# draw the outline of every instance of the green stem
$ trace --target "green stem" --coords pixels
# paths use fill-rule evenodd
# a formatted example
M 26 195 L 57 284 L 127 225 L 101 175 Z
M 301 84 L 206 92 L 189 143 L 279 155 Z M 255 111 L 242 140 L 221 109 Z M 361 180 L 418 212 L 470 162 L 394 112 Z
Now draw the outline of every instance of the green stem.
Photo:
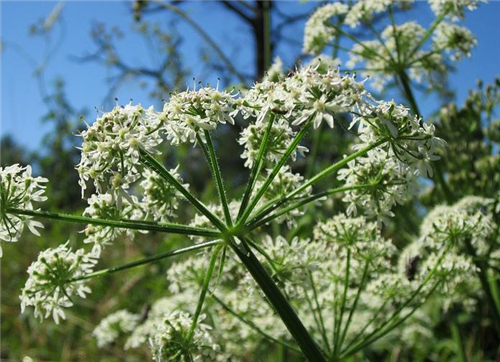
M 386 62 L 386 63 L 390 63 L 390 60 L 386 58 L 369 47 L 361 41 L 360 41 L 354 36 L 342 30 L 341 27 L 338 27 L 334 25 L 330 24 L 330 26 L 334 28 L 340 33 L 359 45 L 369 54 L 382 60 Z M 367 54 L 363 54 L 364 57 Z
M 366 22 L 366 23 L 372 32 L 376 37 L 381 45 L 385 50 L 389 56 L 389 60 L 388 64 L 393 66 L 397 64 L 399 64 L 393 56 L 392 53 L 386 45 L 386 41 L 385 41 L 372 23 L 371 21 Z M 395 33 L 394 35 L 396 39 L 397 38 Z M 397 44 L 397 39 L 396 42 Z
M 301 350 L 290 344 L 273 337 L 262 330 L 259 327 L 249 320 L 246 319 L 232 309 L 220 299 L 212 293 L 212 298 L 224 308 L 228 312 L 234 316 L 243 323 L 247 325 L 265 338 L 269 340 L 285 347 L 297 353 L 301 353 Z
M 358 302 L 368 275 L 369 263 L 369 261 L 367 261 L 364 268 L 362 278 L 354 301 L 349 313 L 348 318 L 345 325 L 340 338 L 339 346 L 339 350 L 341 349 L 347 335 L 350 325 L 353 316 L 356 309 L 357 305 Z
M 298 188 L 276 201 L 273 201 L 267 204 L 266 203 L 267 207 L 272 207 L 275 209 L 289 201 L 298 194 L 305 190 L 312 185 L 325 177 L 341 168 L 350 162 L 358 157 L 363 156 L 371 150 L 381 145 L 388 140 L 384 138 L 362 149 L 355 152 L 349 156 L 328 167 L 307 181 L 302 185 Z M 260 215 L 258 213 L 254 219 Z M 266 213 L 266 210 L 262 211 Z
M 351 341 L 344 349 L 344 351 L 350 350 L 351 346 L 355 345 L 357 341 L 364 333 L 373 322 L 380 316 L 384 309 L 386 305 L 390 302 L 391 298 L 387 298 L 382 304 L 373 315 L 370 319 L 357 334 L 353 337 Z
M 309 278 L 313 292 L 313 295 L 316 306 L 318 316 L 319 320 L 318 326 L 321 331 L 321 332 L 325 346 L 330 353 L 331 349 L 329 344 L 324 321 L 322 313 L 322 309 L 320 304 L 319 301 L 317 291 L 313 277 L 311 271 L 308 271 Z
M 379 329 L 375 332 L 380 332 L 379 334 L 374 336 L 370 339 L 368 338 L 355 347 L 351 350 L 341 355 L 341 359 L 345 358 L 354 354 L 383 337 L 403 323 L 408 319 L 427 301 L 430 296 L 439 285 L 442 281 L 437 281 L 434 285 L 424 297 L 422 302 L 418 303 L 417 306 L 412 309 L 409 313 L 399 320 L 391 325 L 381 332 L 379 331 L 382 329 Z
M 314 117 L 310 117 L 304 126 L 299 132 L 287 148 L 280 160 L 275 166 L 259 190 L 257 194 L 250 203 L 241 217 L 238 221 L 238 226 L 242 226 L 250 215 L 262 197 L 265 193 L 272 182 L 280 170 L 284 165 L 295 149 L 306 134 L 312 123 Z
M 401 64 L 401 54 L 402 56 L 401 48 L 399 42 L 399 35 L 398 35 L 393 12 L 391 4 L 390 6 L 389 4 L 388 11 L 390 18 L 391 24 L 396 45 L 397 57 L 397 65 Z
M 305 177 L 306 179 L 310 177 L 314 171 L 314 167 L 316 162 L 316 159 L 319 153 L 320 145 L 320 143 L 323 131 L 322 132 L 323 124 L 322 122 L 318 128 L 314 130 L 314 134 L 312 143 L 312 147 L 311 151 L 309 155 L 309 159 L 306 167 Z
M 189 192 L 176 178 L 172 176 L 170 172 L 161 165 L 157 160 L 144 150 L 141 150 L 140 158 L 143 163 L 151 169 L 156 172 L 166 181 L 174 186 L 189 202 L 212 222 L 217 228 L 223 232 L 227 232 L 227 229 L 223 222 L 215 215 L 200 201 Z
M 419 294 L 425 286 L 431 279 L 444 258 L 447 254 L 450 248 L 451 244 L 449 244 L 440 256 L 436 263 L 420 285 L 406 301 L 395 311 L 389 319 L 388 319 L 380 326 L 368 335 L 365 339 L 349 350 L 343 353 L 342 356 L 349 354 L 356 353 L 353 350 L 357 351 L 367 345 L 368 340 L 372 342 L 389 332 L 389 330 L 384 331 L 379 337 L 375 335 L 392 323 L 400 314 Z M 431 289 L 432 292 L 438 284 L 437 282 L 435 287 Z M 431 294 L 429 293 L 426 298 Z M 399 325 L 397 321 L 396 325 Z
M 207 143 L 208 149 L 208 156 L 207 160 L 211 169 L 212 173 L 215 178 L 220 200 L 222 205 L 225 218 L 226 222 L 228 226 L 232 226 L 232 221 L 230 213 L 224 185 L 219 164 L 217 158 L 211 137 L 210 132 L 206 130 L 204 132 Z M 200 138 L 199 142 L 202 140 Z M 202 144 L 199 145 L 202 146 Z
M 183 248 L 178 249 L 171 251 L 159 254 L 146 258 L 119 266 L 105 269 L 94 272 L 81 277 L 75 278 L 68 280 L 68 282 L 72 282 L 94 278 L 109 275 L 121 271 L 144 265 L 174 256 L 181 255 L 181 254 L 206 248 L 216 245 L 221 244 L 221 239 L 217 240 L 206 242 Z
M 398 72 L 398 74 L 397 74 L 403 88 L 404 93 L 406 97 L 409 102 L 412 109 L 415 114 L 421 116 L 417 103 L 410 85 L 410 80 L 405 70 Z
M 237 247 L 235 241 L 230 244 L 233 249 L 244 265 L 258 284 L 265 295 L 282 320 L 289 331 L 299 346 L 302 352 L 309 362 L 326 362 L 325 358 L 321 351 L 316 344 L 290 304 L 259 261 L 247 245 L 245 239 L 241 239 L 241 247 Z
M 250 221 L 246 225 L 247 229 L 252 230 L 268 223 L 276 218 L 300 207 L 322 198 L 338 193 L 353 190 L 355 190 L 373 187 L 373 185 L 369 184 L 361 184 L 363 185 L 358 185 L 341 187 L 327 190 L 317 194 L 311 195 L 298 202 L 287 207 L 263 219 L 267 215 L 274 211 L 282 205 L 281 199 L 273 200 L 274 202 L 266 204 L 262 209 L 261 207 L 262 212 L 258 212 L 256 216 Z
M 256 181 L 258 177 L 263 166 L 264 160 L 265 155 L 268 148 L 267 147 L 271 130 L 276 117 L 275 113 L 271 113 L 271 115 L 263 137 L 263 139 L 260 145 L 257 157 L 254 163 L 250 173 L 249 179 L 246 186 L 238 214 L 238 219 L 241 217 L 247 206 L 251 196 Z
M 12 214 L 23 215 L 47 219 L 64 221 L 83 224 L 89 224 L 101 226 L 114 227 L 127 229 L 151 231 L 185 235 L 213 237 L 220 237 L 221 233 L 217 231 L 203 228 L 187 226 L 179 224 L 153 222 L 149 221 L 123 220 L 111 220 L 86 217 L 61 213 L 55 213 L 44 211 L 27 210 L 10 208 L 6 211 Z
M 344 283 L 344 289 L 341 304 L 340 312 L 337 324 L 335 329 L 334 350 L 334 355 L 337 355 L 337 352 L 341 349 L 339 344 L 341 337 L 341 333 L 343 318 L 345 311 L 346 302 L 347 298 L 347 293 L 349 285 L 350 275 L 351 248 L 348 248 L 348 252 L 347 256 L 345 276 Z
M 457 353 L 460 362 L 467 362 L 467 358 L 466 355 L 459 328 L 455 320 L 451 324 L 451 330 L 453 338 L 454 341 L 457 349 Z
M 301 186 L 284 197 L 288 200 L 292 198 L 306 189 L 311 186 L 318 181 L 341 168 L 353 160 L 368 153 L 371 150 L 381 145 L 388 140 L 384 138 L 356 152 L 336 163 L 328 167 L 310 179 Z
M 416 52 L 422 47 L 432 34 L 441 21 L 444 19 L 447 14 L 447 12 L 443 12 L 442 14 L 438 16 L 427 30 L 426 32 L 420 41 L 413 49 L 409 54 L 408 58 L 406 59 L 411 59 Z
M 223 246 L 222 244 L 219 244 L 212 254 L 210 262 L 207 270 L 205 276 L 202 288 L 195 313 L 193 319 L 191 326 L 186 339 L 188 343 L 194 335 L 195 330 L 205 299 L 213 272 L 215 269 L 215 265 L 217 261 L 218 255 Z

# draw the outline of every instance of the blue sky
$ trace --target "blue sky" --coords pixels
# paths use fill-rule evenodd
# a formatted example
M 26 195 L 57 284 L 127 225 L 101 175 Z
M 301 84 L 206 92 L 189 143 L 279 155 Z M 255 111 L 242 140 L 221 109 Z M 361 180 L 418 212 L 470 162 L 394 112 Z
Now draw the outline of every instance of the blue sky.
M 39 19 L 47 16 L 58 2 L 48 1 L 0 1 L 1 38 L 4 43 L 1 59 L 1 134 L 10 134 L 22 145 L 31 150 L 38 148 L 44 134 L 51 131 L 50 126 L 42 123 L 41 118 L 47 110 L 41 99 L 33 72 L 33 65 L 16 51 L 12 44 L 23 49 L 37 62 L 43 59 L 45 50 L 42 39 L 29 35 L 28 28 Z M 133 24 L 129 2 L 115 1 L 67 1 L 62 12 L 65 35 L 57 52 L 47 51 L 53 55 L 46 69 L 45 78 L 48 85 L 57 75 L 65 79 L 68 99 L 77 109 L 86 108 L 91 110 L 95 107 L 101 108 L 109 87 L 106 79 L 110 74 L 104 67 L 95 63 L 82 64 L 73 60 L 70 56 L 81 56 L 95 48 L 89 36 L 92 22 L 105 22 L 107 26 L 118 25 L 126 35 L 120 43 L 119 51 L 128 62 L 148 66 L 150 61 L 144 42 L 130 31 Z M 457 72 L 451 75 L 450 82 L 460 103 L 466 96 L 468 89 L 474 87 L 477 79 L 482 79 L 487 83 L 499 76 L 500 52 L 500 38 L 498 31 L 500 20 L 500 2 L 481 5 L 477 11 L 467 13 L 465 23 L 479 40 L 471 59 L 462 60 L 457 67 Z M 190 2 L 184 8 L 222 47 L 238 68 L 253 70 L 252 55 L 253 44 L 245 26 L 238 22 L 236 17 L 230 15 L 219 6 L 208 1 L 204 2 Z M 203 79 L 202 69 L 199 65 L 199 55 L 202 41 L 193 29 L 180 20 L 178 30 L 185 38 L 182 48 L 184 62 L 192 71 L 192 75 L 205 82 L 215 83 L 216 75 Z M 116 94 L 121 103 L 125 103 L 132 97 L 135 103 L 150 104 L 146 91 L 142 90 L 136 82 L 127 82 Z M 404 15 L 404 19 L 412 18 L 423 25 L 429 24 L 434 17 L 426 4 L 419 4 L 416 10 Z M 281 2 L 280 7 L 290 13 L 299 13 L 314 7 L 315 3 Z M 297 54 L 297 48 L 281 47 L 275 51 L 286 63 L 290 63 Z M 303 39 L 303 22 L 293 28 L 292 38 Z M 431 112 L 435 103 L 430 99 L 422 99 L 424 112 Z M 61 29 L 58 26 L 55 30 L 54 39 Z

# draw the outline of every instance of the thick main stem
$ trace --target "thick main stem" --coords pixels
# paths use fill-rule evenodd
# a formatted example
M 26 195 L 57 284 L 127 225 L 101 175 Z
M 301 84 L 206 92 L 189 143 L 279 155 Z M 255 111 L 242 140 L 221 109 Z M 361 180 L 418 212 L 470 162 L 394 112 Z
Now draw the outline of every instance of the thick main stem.
M 246 268 L 258 284 L 275 310 L 281 318 L 287 328 L 294 338 L 306 358 L 310 362 L 326 362 L 325 358 L 294 310 L 288 302 L 286 298 L 275 283 L 243 239 L 241 242 L 241 247 L 237 247 L 235 243 L 230 243 L 233 249 Z

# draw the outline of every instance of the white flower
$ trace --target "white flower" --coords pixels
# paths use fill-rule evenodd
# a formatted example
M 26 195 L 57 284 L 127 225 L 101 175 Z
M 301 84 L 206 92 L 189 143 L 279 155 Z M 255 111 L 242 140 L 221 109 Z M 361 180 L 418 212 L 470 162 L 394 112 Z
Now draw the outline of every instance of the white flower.
M 423 242 L 430 247 L 437 250 L 443 249 L 446 244 L 451 243 L 458 247 L 468 249 L 465 243 L 469 243 L 474 248 L 476 253 L 480 255 L 485 255 L 488 251 L 488 240 L 493 230 L 491 214 L 486 214 L 482 207 L 489 204 L 488 199 L 472 198 L 468 197 L 451 206 L 438 206 L 428 213 L 421 226 L 421 234 L 423 238 Z
M 270 132 L 265 155 L 265 159 L 272 165 L 276 164 L 281 158 L 287 148 L 291 143 L 296 133 L 292 129 L 289 123 L 282 118 L 278 118 L 272 124 Z M 241 156 L 245 160 L 245 166 L 249 168 L 253 166 L 254 162 L 258 155 L 260 146 L 263 140 L 264 135 L 268 126 L 268 121 L 262 121 L 254 124 L 250 124 L 241 132 L 241 136 L 238 141 L 239 144 L 244 146 L 245 149 Z M 292 161 L 297 160 L 297 155 L 304 156 L 304 153 L 308 151 L 306 147 L 299 145 L 293 153 L 291 157 Z
M 324 47 L 330 43 L 336 34 L 336 29 L 330 24 L 329 26 L 329 21 L 333 16 L 345 14 L 349 8 L 348 6 L 339 2 L 334 2 L 336 3 L 327 4 L 318 8 L 311 16 L 306 23 L 304 34 L 304 42 L 303 53 L 309 53 L 316 54 L 322 51 Z
M 420 83 L 433 80 L 433 74 L 443 73 L 446 72 L 442 51 L 438 52 L 416 49 L 420 44 L 426 31 L 422 26 L 412 21 L 395 26 L 389 25 L 381 32 L 381 39 L 364 41 L 360 44 L 357 43 L 352 46 L 352 51 L 348 53 L 350 59 L 347 64 L 348 67 L 361 67 L 367 69 L 360 72 L 363 77 L 370 77 L 370 85 L 374 87 L 377 91 L 382 91 L 387 84 L 393 80 L 395 71 L 393 61 L 393 59 L 403 59 L 407 69 L 409 78 Z M 370 71 L 370 69 L 376 69 L 376 71 Z
M 449 17 L 453 20 L 457 20 L 464 17 L 464 11 L 466 7 L 470 11 L 476 9 L 480 2 L 485 2 L 488 0 L 428 0 L 428 1 L 433 12 L 438 16 L 439 16 L 446 12 L 447 17 Z
M 193 320 L 191 316 L 187 313 L 179 311 L 174 311 L 164 315 L 162 323 L 158 327 L 157 333 L 149 339 L 149 343 L 154 360 L 160 362 L 168 358 L 169 361 L 213 361 L 215 358 L 220 348 L 213 340 L 209 331 L 212 328 L 202 322 L 206 315 L 200 315 L 192 336 L 189 340 L 189 333 Z
M 25 226 L 34 234 L 38 236 L 40 235 L 36 228 L 44 228 L 40 222 L 32 220 L 30 216 L 21 215 L 12 213 L 9 209 L 15 209 L 34 210 L 34 203 L 46 201 L 46 197 L 43 195 L 45 191 L 45 184 L 49 181 L 45 178 L 39 177 L 33 177 L 31 166 L 20 167 L 22 166 L 16 164 L 0 169 L 0 241 L 13 242 L 18 240 Z M 2 255 L 2 250 L 0 245 L 0 258 Z
M 172 218 L 176 216 L 175 213 L 179 205 L 179 199 L 183 197 L 177 189 L 169 183 L 167 182 L 156 173 L 146 169 L 143 175 L 143 179 L 140 184 L 144 194 L 142 201 L 142 206 L 155 221 L 167 222 Z M 179 167 L 178 165 L 175 169 L 170 169 L 169 173 L 188 190 L 190 184 L 184 183 L 178 171 Z
M 235 94 L 223 91 L 206 86 L 198 90 L 194 89 L 179 93 L 172 94 L 168 102 L 165 103 L 161 117 L 165 120 L 163 126 L 163 130 L 166 134 L 167 138 L 172 144 L 176 145 L 189 142 L 193 143 L 197 143 L 197 135 L 204 139 L 202 130 L 215 130 L 219 124 L 234 124 L 234 116 L 237 112 L 235 105 Z
M 110 220 L 141 220 L 145 217 L 142 205 L 138 201 L 136 196 L 130 196 L 122 201 L 121 207 L 118 206 L 114 199 L 113 195 L 109 194 L 94 194 L 88 200 L 89 206 L 84 210 L 83 215 L 92 218 Z M 106 245 L 110 245 L 119 235 L 126 234 L 129 238 L 134 238 L 134 232 L 130 229 L 125 229 L 114 227 L 89 224 L 84 231 L 86 238 L 83 242 L 94 244 L 92 251 L 93 255 L 100 256 L 102 250 Z
M 383 12 L 394 2 L 391 0 L 359 0 L 350 8 L 345 18 L 345 23 L 351 27 L 355 27 L 360 24 L 361 20 L 366 21 L 370 21 L 375 14 Z
M 297 173 L 293 173 L 288 165 L 281 168 L 269 186 L 257 205 L 257 209 L 262 206 L 267 202 L 272 200 L 276 200 L 285 196 L 301 186 L 304 180 L 303 176 Z M 296 226 L 296 218 L 304 213 L 301 209 L 295 209 L 277 218 L 275 222 L 281 222 L 286 221 L 290 229 Z M 265 181 L 265 177 L 261 180 L 257 180 L 254 187 L 254 194 L 258 193 Z M 312 191 L 311 185 L 295 197 L 300 198 L 310 195 Z M 272 170 L 268 168 L 267 173 L 270 174 Z M 320 198 L 318 201 L 322 201 Z
M 363 217 L 351 218 L 342 213 L 324 222 L 318 223 L 314 230 L 314 239 L 326 242 L 335 250 L 331 253 L 339 255 L 339 251 L 344 258 L 347 250 L 351 249 L 353 258 L 363 261 L 369 261 L 374 269 L 379 268 L 390 269 L 390 263 L 388 259 L 394 255 L 396 250 L 392 242 L 381 237 L 380 230 L 377 224 L 373 222 L 369 222 Z
M 127 197 L 127 191 L 132 183 L 140 179 L 142 169 L 139 161 L 141 149 L 154 154 L 158 153 L 155 148 L 161 141 L 158 130 L 163 122 L 154 111 L 152 107 L 146 110 L 141 105 L 135 106 L 129 104 L 124 107 L 116 106 L 111 112 L 105 113 L 95 121 L 93 125 L 81 133 L 83 140 L 81 151 L 81 160 L 77 167 L 80 177 L 79 183 L 82 188 L 82 198 L 87 185 L 87 181 L 92 180 L 98 193 L 112 192 L 119 205 L 123 197 Z
M 28 307 L 34 307 L 34 316 L 41 319 L 52 316 L 57 325 L 60 319 L 66 319 L 64 309 L 72 306 L 73 302 L 71 298 L 76 295 L 84 299 L 91 291 L 87 285 L 85 280 L 73 281 L 72 280 L 86 275 L 91 273 L 96 262 L 95 258 L 86 254 L 84 250 L 80 249 L 74 252 L 67 246 L 68 242 L 54 249 L 48 249 L 41 252 L 38 257 L 37 261 L 33 262 L 28 269 L 29 276 L 25 286 L 20 297 L 21 301 L 21 307 L 22 313 Z
M 433 48 L 438 51 L 445 51 L 450 54 L 451 59 L 455 61 L 460 59 L 463 56 L 470 57 L 472 48 L 477 45 L 477 40 L 468 29 L 448 22 L 441 22 L 436 28 L 433 34 Z
M 381 149 L 369 151 L 366 156 L 360 157 L 348 163 L 348 167 L 340 170 L 338 178 L 345 181 L 345 187 L 367 185 L 363 188 L 350 190 L 346 191 L 342 200 L 348 204 L 347 211 L 348 215 L 355 215 L 359 212 L 363 212 L 367 217 L 376 218 L 381 222 L 385 222 L 388 217 L 395 216 L 391 210 L 396 204 L 401 204 L 417 193 L 417 183 L 418 171 L 413 167 L 399 161 L 387 152 Z
M 340 67 L 342 63 L 340 59 L 338 58 L 333 58 L 330 56 L 326 54 L 322 54 L 317 56 L 310 60 L 308 64 L 308 66 L 313 68 L 320 73 L 326 73 L 330 70 L 332 69 L 336 69 Z
M 270 82 L 282 80 L 285 76 L 286 74 L 284 73 L 283 66 L 283 62 L 279 56 L 277 56 L 276 58 L 275 56 L 273 63 L 270 68 L 266 71 L 265 75 L 262 80 L 272 81 Z
M 139 322 L 140 316 L 136 314 L 133 314 L 125 310 L 120 310 L 109 315 L 101 321 L 91 334 L 96 338 L 98 347 L 101 348 L 111 344 L 122 334 L 126 334 L 130 333 L 135 329 Z
M 367 102 L 364 98 L 365 92 L 362 82 L 356 82 L 355 77 L 346 75 L 342 77 L 336 69 L 322 69 L 318 71 L 321 64 L 317 64 L 313 67 L 309 66 L 301 68 L 281 81 L 275 82 L 265 81 L 258 83 L 243 96 L 241 112 L 245 118 L 250 117 L 256 117 L 256 123 L 264 122 L 271 111 L 278 117 L 287 120 L 293 125 L 300 125 L 309 119 L 313 120 L 314 127 L 318 127 L 324 119 L 332 128 L 335 113 L 352 112 L 361 104 Z

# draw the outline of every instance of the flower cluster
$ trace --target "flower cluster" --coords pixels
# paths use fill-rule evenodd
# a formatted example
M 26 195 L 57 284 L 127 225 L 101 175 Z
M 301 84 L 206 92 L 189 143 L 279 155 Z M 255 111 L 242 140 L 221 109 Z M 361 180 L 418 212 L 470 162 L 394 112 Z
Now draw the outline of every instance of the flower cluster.
M 389 217 L 395 216 L 392 209 L 395 204 L 402 204 L 413 195 L 416 195 L 418 189 L 417 184 L 418 173 L 409 165 L 400 162 L 389 156 L 386 151 L 379 150 L 370 152 L 365 156 L 350 162 L 347 168 L 340 170 L 338 178 L 344 181 L 346 186 L 360 187 L 346 191 L 342 200 L 348 204 L 347 211 L 348 215 L 356 215 L 360 209 L 369 217 L 375 217 L 384 222 Z
M 429 48 L 424 50 L 424 44 L 428 42 L 428 35 L 423 27 L 412 21 L 401 24 L 390 24 L 380 32 L 370 25 L 374 36 L 373 40 L 355 40 L 349 52 L 350 60 L 346 65 L 350 68 L 360 68 L 361 75 L 372 77 L 372 86 L 380 92 L 399 73 L 403 70 L 407 73 L 409 78 L 419 83 L 428 82 L 437 84 L 440 74 L 446 73 L 448 69 L 446 59 L 456 61 L 465 56 L 470 56 L 470 52 L 477 42 L 471 33 L 467 29 L 440 19 L 435 29 L 433 29 Z M 386 10 L 395 3 L 387 0 L 364 0 L 355 2 L 352 6 L 336 3 L 324 5 L 316 10 L 306 25 L 304 44 L 304 52 L 318 54 L 328 45 L 334 45 L 334 36 L 342 36 L 340 27 L 344 24 L 354 28 L 362 22 L 369 24 L 373 16 Z M 472 11 L 479 1 L 473 0 L 458 1 L 446 0 L 430 1 L 430 6 L 437 16 L 445 14 L 453 20 L 459 16 L 463 17 L 463 10 L 465 6 Z M 404 9 L 408 7 L 408 1 L 402 1 L 397 4 Z M 334 16 L 340 16 L 343 21 L 333 22 Z
M 288 121 L 284 119 L 279 118 L 272 123 L 267 145 L 265 152 L 265 159 L 272 165 L 276 164 L 281 158 L 283 154 L 292 141 L 296 133 L 292 129 Z M 259 149 L 264 137 L 264 134 L 268 126 L 267 122 L 257 122 L 259 123 L 250 124 L 241 132 L 241 136 L 238 141 L 240 145 L 244 145 L 244 151 L 241 156 L 245 160 L 245 166 L 251 169 L 259 152 Z M 309 150 L 305 147 L 299 145 L 294 153 L 292 153 L 292 160 L 295 161 L 298 155 L 303 156 Z
M 72 306 L 73 302 L 71 298 L 76 295 L 84 299 L 91 291 L 84 280 L 76 280 L 91 273 L 96 262 L 94 258 L 85 253 L 84 249 L 78 249 L 75 253 L 70 249 L 67 243 L 53 249 L 46 249 L 40 253 L 37 260 L 31 264 L 28 270 L 29 277 L 20 297 L 21 301 L 21 310 L 23 311 L 28 307 L 34 307 L 34 316 L 42 319 L 52 316 L 55 322 L 59 323 L 60 318 L 65 319 L 66 317 L 64 309 Z
M 373 268 L 381 270 L 390 270 L 390 260 L 394 255 L 396 250 L 392 242 L 382 237 L 379 228 L 376 223 L 367 221 L 364 217 L 351 218 L 343 214 L 339 214 L 326 222 L 318 223 L 314 231 L 315 240 L 322 240 L 331 245 L 334 254 L 346 256 L 346 252 L 350 249 L 354 258 L 362 262 L 369 262 Z
M 164 122 L 163 129 L 169 141 L 174 145 L 188 142 L 197 143 L 198 130 L 212 130 L 216 129 L 218 125 L 227 123 L 234 124 L 234 117 L 238 112 L 235 100 L 235 94 L 223 91 L 206 86 L 198 90 L 194 89 L 183 92 L 172 94 L 168 102 L 164 106 L 163 111 L 159 116 Z
M 143 179 L 140 184 L 143 191 L 144 196 L 142 200 L 142 207 L 147 213 L 151 214 L 154 220 L 165 222 L 176 216 L 176 211 L 179 206 L 179 202 L 182 196 L 178 190 L 170 184 L 165 182 L 158 174 L 147 169 L 143 172 Z M 174 168 L 176 169 L 170 169 L 169 172 L 185 189 L 189 189 L 189 184 L 184 183 L 178 171 L 179 167 Z
M 334 114 L 353 111 L 359 103 L 363 102 L 364 90 L 363 83 L 357 82 L 353 76 L 341 76 L 337 70 L 331 69 L 325 72 L 318 72 L 315 67 L 308 66 L 299 69 L 284 80 L 277 82 L 265 81 L 258 83 L 242 97 L 242 107 L 241 111 L 244 117 L 256 117 L 257 123 L 268 120 L 268 113 L 272 112 L 286 119 L 293 125 L 299 125 L 310 119 L 316 129 L 324 120 L 332 129 L 334 125 Z
M 119 206 L 130 185 L 140 178 L 141 172 L 139 161 L 141 149 L 154 154 L 158 153 L 155 148 L 161 141 L 157 128 L 162 124 L 160 119 L 152 108 L 146 109 L 139 105 L 135 106 L 129 104 L 124 107 L 118 106 L 111 111 L 103 114 L 86 130 L 81 133 L 83 141 L 81 151 L 81 160 L 77 167 L 80 177 L 80 185 L 82 189 L 82 198 L 87 187 L 87 181 L 92 180 L 99 194 L 110 191 L 116 199 Z
M 458 248 L 465 249 L 472 246 L 478 255 L 485 255 L 488 251 L 489 245 L 488 241 L 493 231 L 492 219 L 490 214 L 486 212 L 488 205 L 492 204 L 494 200 L 476 197 L 466 197 L 455 204 L 451 206 L 438 206 L 428 213 L 421 226 L 421 234 L 424 238 L 424 242 L 432 248 L 439 249 L 444 248 L 447 244 L 451 243 Z
M 96 219 L 109 220 L 141 220 L 144 216 L 144 212 L 142 206 L 135 196 L 129 196 L 123 200 L 120 208 L 118 208 L 111 194 L 94 194 L 88 200 L 89 205 L 83 212 L 84 216 Z M 93 244 L 92 254 L 98 257 L 101 254 L 102 250 L 106 245 L 110 245 L 119 235 L 124 234 L 132 238 L 135 236 L 132 230 L 100 225 L 89 224 L 84 231 L 86 236 L 85 243 Z
M 453 19 L 453 20 L 457 20 L 464 17 L 465 8 L 470 11 L 476 9 L 480 2 L 486 2 L 486 0 L 428 0 L 429 3 L 432 10 L 437 16 L 444 15 Z
M 390 102 L 379 101 L 365 108 L 365 115 L 354 117 L 352 125 L 357 124 L 360 141 L 354 148 L 361 149 L 381 140 L 388 140 L 380 148 L 368 151 L 364 156 L 356 158 L 348 163 L 348 167 L 339 171 L 339 179 L 344 180 L 346 187 L 352 188 L 345 193 L 344 201 L 349 203 L 348 214 L 355 214 L 360 207 L 370 217 L 376 216 L 382 221 L 388 216 L 393 216 L 391 209 L 396 203 L 402 203 L 409 197 L 416 194 L 417 188 L 417 177 L 422 176 L 432 176 L 432 169 L 429 162 L 439 159 L 437 152 L 444 147 L 445 142 L 434 135 L 434 126 L 422 123 L 419 117 L 412 115 L 406 107 Z
M 349 8 L 348 6 L 339 2 L 328 4 L 321 7 L 316 11 L 313 14 L 308 20 L 305 27 L 304 38 L 304 45 L 303 49 L 304 53 L 308 53 L 317 54 L 327 45 L 333 40 L 336 34 L 336 29 L 329 25 L 329 20 L 335 16 L 346 14 Z
M 352 5 L 345 17 L 345 23 L 351 27 L 357 27 L 362 22 L 368 22 L 372 20 L 373 16 L 379 13 L 386 11 L 388 7 L 392 4 L 392 0 L 360 0 Z
M 191 337 L 190 329 L 194 319 L 187 313 L 176 311 L 163 315 L 163 321 L 158 327 L 157 333 L 149 339 L 149 344 L 155 361 L 159 362 L 164 361 L 166 357 L 171 361 L 187 362 L 190 361 L 213 361 L 220 347 L 213 342 L 210 331 L 211 327 L 206 324 L 201 323 L 205 317 L 204 314 L 200 316 Z
M 417 240 L 400 254 L 391 240 L 382 237 L 377 223 L 367 221 L 364 217 L 351 218 L 345 215 L 339 215 L 317 225 L 312 239 L 263 236 L 256 240 L 262 252 L 257 255 L 291 302 L 308 330 L 325 351 L 329 344 L 322 339 L 322 334 L 332 335 L 345 328 L 345 343 L 349 344 L 364 334 L 368 335 L 395 313 L 400 305 L 408 305 L 398 313 L 400 318 L 413 314 L 425 299 L 424 294 L 412 298 L 413 293 L 422 286 L 422 293 L 429 291 L 437 284 L 439 293 L 448 293 L 450 298 L 442 298 L 445 309 L 460 301 L 466 286 L 466 278 L 470 279 L 469 290 L 477 292 L 475 269 L 468 259 L 453 256 L 444 258 Z M 180 360 L 186 356 L 202 361 L 229 361 L 242 358 L 251 351 L 257 351 L 263 337 L 251 326 L 258 326 L 260 331 L 286 342 L 291 342 L 285 327 L 276 319 L 255 282 L 251 279 L 233 254 L 226 255 L 224 270 L 208 288 L 215 297 L 206 299 L 203 312 L 207 314 L 206 323 L 198 323 L 192 340 L 185 338 L 192 322 L 192 310 L 185 311 L 185 299 L 196 298 L 208 264 L 207 253 L 189 258 L 172 266 L 167 275 L 171 295 L 154 303 L 145 321 L 131 332 L 124 348 L 135 348 L 148 343 L 156 359 L 168 355 Z M 411 338 L 429 335 L 430 324 L 422 323 L 430 317 L 422 310 L 404 324 L 413 331 Z M 340 327 L 335 327 L 334 313 L 339 313 L 343 303 L 345 317 Z M 396 340 L 403 331 L 398 329 L 384 340 Z M 108 339 L 116 338 L 114 332 L 106 332 Z M 433 270 L 432 279 L 425 281 Z M 209 332 L 209 324 L 215 328 Z
M 450 54 L 450 58 L 454 61 L 460 60 L 463 56 L 470 57 L 472 48 L 476 46 L 477 40 L 468 29 L 448 22 L 442 22 L 437 26 L 433 36 L 433 50 L 439 52 L 444 50 L 446 52 Z
M 138 324 L 139 324 L 140 316 L 129 312 L 125 310 L 120 310 L 105 317 L 94 330 L 92 334 L 96 339 L 98 347 L 102 348 L 111 344 L 122 334 L 128 334 L 135 330 Z
M 431 50 L 427 51 L 418 48 L 425 34 L 425 29 L 415 22 L 411 21 L 400 25 L 395 26 L 389 25 L 381 32 L 381 40 L 367 40 L 354 45 L 349 54 L 350 59 L 347 64 L 348 67 L 356 67 L 360 64 L 364 64 L 365 70 L 360 71 L 363 76 L 370 76 L 373 82 L 372 86 L 378 90 L 382 90 L 385 85 L 392 80 L 394 74 L 393 63 L 403 58 L 408 67 L 408 74 L 409 78 L 420 83 L 427 80 L 431 81 L 432 74 L 442 73 L 446 71 L 445 62 L 442 54 L 443 48 L 436 52 L 437 47 L 432 45 Z
M 44 228 L 40 222 L 32 220 L 30 216 L 14 214 L 8 209 L 15 209 L 34 210 L 34 203 L 45 201 L 46 197 L 43 195 L 45 191 L 45 183 L 49 181 L 45 178 L 32 176 L 32 170 L 30 166 L 21 167 L 18 163 L 4 168 L 0 167 L 0 241 L 13 242 L 18 240 L 25 226 L 36 235 L 40 235 L 36 228 Z M 2 250 L 0 245 L 0 258 L 2 255 Z

